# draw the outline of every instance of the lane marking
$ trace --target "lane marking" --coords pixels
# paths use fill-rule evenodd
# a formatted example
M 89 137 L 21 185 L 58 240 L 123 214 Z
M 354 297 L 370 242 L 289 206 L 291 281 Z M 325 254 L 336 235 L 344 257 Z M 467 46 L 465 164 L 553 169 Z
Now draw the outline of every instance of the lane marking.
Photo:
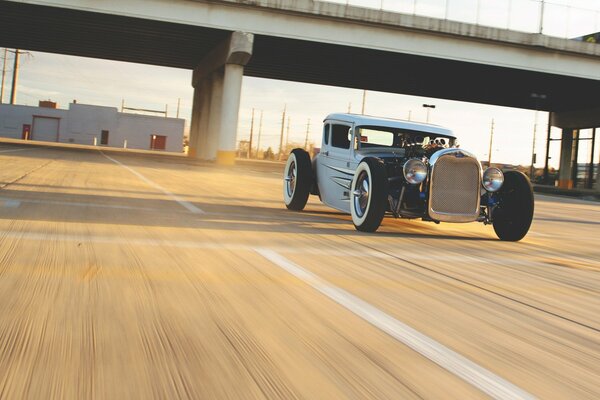
M 534 231 L 530 231 L 526 234 L 529 236 L 529 235 L 533 236 L 544 237 L 556 237 L 559 235 L 553 234 L 548 234 Z
M 0 237 L 5 238 L 24 239 L 42 241 L 68 241 L 92 243 L 121 244 L 125 241 L 129 244 L 144 246 L 164 246 L 178 248 L 237 251 L 243 250 L 252 251 L 256 250 L 256 245 L 249 245 L 238 243 L 223 243 L 180 240 L 166 240 L 134 237 L 129 238 L 93 235 L 62 234 L 41 232 L 7 231 L 0 230 Z M 328 248 L 319 249 L 312 246 L 270 246 L 269 250 L 294 254 L 301 254 L 315 256 L 350 257 L 386 259 L 397 259 L 397 256 L 406 257 L 406 260 L 414 262 L 422 260 L 433 261 L 464 261 L 465 257 L 477 262 L 483 262 L 501 265 L 522 266 L 530 266 L 549 267 L 550 263 L 534 260 L 508 259 L 504 257 L 493 257 L 472 255 L 468 256 L 460 255 L 418 255 L 407 253 L 395 254 L 391 255 L 378 251 L 365 249 L 360 251 L 346 250 L 339 250 Z M 577 261 L 584 262 L 597 263 L 596 259 L 570 256 L 570 258 L 560 258 L 566 262 L 572 261 L 574 257 Z
M 239 213 L 219 212 L 205 212 L 202 214 L 204 219 L 198 221 L 220 221 L 219 217 L 226 217 L 230 219 L 239 218 L 249 223 L 264 221 L 274 221 L 281 222 L 285 221 L 321 223 L 326 222 L 338 222 L 338 220 L 332 218 L 324 219 L 327 217 L 288 217 L 274 216 L 252 215 Z M 17 201 L 23 203 L 66 206 L 103 208 L 142 211 L 160 211 L 162 208 L 150 207 L 144 207 L 120 205 L 113 205 L 97 203 L 81 202 L 74 202 L 50 200 L 39 200 L 20 198 L 4 198 L 0 197 L 0 201 Z M 173 213 L 187 213 L 183 211 L 173 211 Z M 156 199 L 158 202 L 163 200 Z
M 5 206 L 8 206 L 5 204 L 22 203 L 27 203 L 49 205 L 71 206 L 78 207 L 94 207 L 98 208 L 121 209 L 127 210 L 146 211 L 156 211 L 160 210 L 159 208 L 139 207 L 128 206 L 122 205 L 114 205 L 95 203 L 72 202 L 62 201 L 43 200 L 23 199 L 18 199 L 0 198 L 0 202 L 4 202 Z
M 211 242 L 181 241 L 175 241 L 147 238 L 129 238 L 109 236 L 94 236 L 71 234 L 60 234 L 40 232 L 22 232 L 0 231 L 0 237 L 4 239 L 8 238 L 17 239 L 43 241 L 61 241 L 83 243 L 118 244 L 126 243 L 131 245 L 152 246 L 150 247 L 165 246 L 179 248 L 226 250 L 236 251 L 243 250 L 253 251 L 254 247 L 252 246 L 234 244 L 232 245 Z
M 534 399 L 535 397 L 513 384 L 427 336 L 382 311 L 370 304 L 344 290 L 334 286 L 270 249 L 258 248 L 255 251 L 274 264 L 300 279 L 315 289 L 363 319 L 427 358 L 470 384 L 495 399 Z
M 35 150 L 38 148 L 17 148 L 19 149 L 2 150 L 0 150 L 0 153 L 16 152 L 20 151 L 29 150 Z
M 21 202 L 17 200 L 9 199 L 0 199 L 0 205 L 1 203 L 3 207 L 12 208 L 17 208 L 20 206 Z
M 205 211 L 204 211 L 191 203 L 187 201 L 182 199 L 176 195 L 172 193 L 158 184 L 147 178 L 145 176 L 133 169 L 100 151 L 101 154 L 108 159 L 127 170 L 136 176 L 149 185 L 161 191 L 170 198 L 178 203 L 189 211 L 195 214 L 205 214 Z

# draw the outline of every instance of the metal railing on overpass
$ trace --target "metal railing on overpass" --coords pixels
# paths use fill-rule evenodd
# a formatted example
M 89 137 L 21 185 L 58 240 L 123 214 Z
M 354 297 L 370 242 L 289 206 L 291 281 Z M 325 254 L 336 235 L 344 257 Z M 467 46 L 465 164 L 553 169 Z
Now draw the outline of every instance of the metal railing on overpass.
M 532 33 L 542 33 L 546 35 L 564 38 L 578 38 L 600 31 L 600 0 L 327 0 L 327 2 L 345 4 L 353 6 L 403 13 L 492 27 Z

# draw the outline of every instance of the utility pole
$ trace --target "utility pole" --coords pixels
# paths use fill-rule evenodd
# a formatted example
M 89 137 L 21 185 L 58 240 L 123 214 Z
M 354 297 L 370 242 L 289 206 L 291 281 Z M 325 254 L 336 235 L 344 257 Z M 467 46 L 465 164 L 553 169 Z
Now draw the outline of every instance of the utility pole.
M 0 91 L 0 104 L 2 104 L 4 100 L 3 101 L 4 95 L 4 88 L 5 80 L 6 68 L 6 64 L 8 53 L 7 49 L 5 48 L 4 47 L 4 51 L 3 64 L 2 73 Z
M 494 128 L 494 119 L 492 119 L 491 124 L 490 141 L 489 145 L 488 162 L 488 167 L 491 167 L 492 151 L 493 142 Z
M 281 129 L 279 149 L 278 160 L 282 160 L 283 154 L 283 141 L 284 133 L 285 121 L 286 111 L 287 105 L 284 105 L 284 109 L 282 115 Z
M 18 80 L 19 58 L 20 54 L 20 50 L 16 49 L 14 53 L 15 53 L 13 76 L 11 91 L 11 95 L 10 104 L 15 104 L 16 98 Z
M 259 157 L 260 147 L 260 143 L 262 131 L 263 112 L 261 109 L 259 124 L 258 138 L 257 145 L 257 160 Z
M 287 124 L 286 137 L 286 143 L 285 147 L 286 151 L 287 151 L 289 144 L 289 140 L 290 122 L 290 117 L 288 116 Z
M 365 114 L 365 110 L 366 94 L 366 90 L 363 90 L 362 105 L 362 109 L 361 114 L 363 115 Z
M 181 99 L 179 97 L 178 100 L 177 105 L 176 118 L 179 118 L 180 112 L 180 103 Z
M 310 126 L 310 119 L 309 117 L 307 124 L 306 134 L 305 138 L 304 149 L 307 150 L 308 145 L 308 141 Z
M 253 137 L 254 117 L 255 110 L 253 107 L 252 112 L 251 123 L 250 132 L 249 147 L 247 155 L 247 158 L 252 158 L 252 147 Z
M 409 110 L 408 115 L 408 121 L 411 121 L 412 110 Z

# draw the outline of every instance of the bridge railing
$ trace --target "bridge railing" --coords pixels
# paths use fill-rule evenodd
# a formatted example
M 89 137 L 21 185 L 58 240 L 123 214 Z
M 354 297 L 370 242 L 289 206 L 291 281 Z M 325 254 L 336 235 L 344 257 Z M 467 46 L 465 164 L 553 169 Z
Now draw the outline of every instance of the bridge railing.
M 329 2 L 361 7 L 423 16 L 475 24 L 492 27 L 532 33 L 542 33 L 546 35 L 564 38 L 577 38 L 600 31 L 600 0 L 326 0 Z

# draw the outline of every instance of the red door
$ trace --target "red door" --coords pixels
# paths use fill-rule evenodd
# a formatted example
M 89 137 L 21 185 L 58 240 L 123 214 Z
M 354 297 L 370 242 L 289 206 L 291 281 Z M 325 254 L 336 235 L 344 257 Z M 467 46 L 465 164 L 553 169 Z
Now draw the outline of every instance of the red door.
M 166 148 L 166 143 L 167 137 L 162 135 L 151 135 L 151 139 L 150 148 L 152 150 L 165 150 Z

